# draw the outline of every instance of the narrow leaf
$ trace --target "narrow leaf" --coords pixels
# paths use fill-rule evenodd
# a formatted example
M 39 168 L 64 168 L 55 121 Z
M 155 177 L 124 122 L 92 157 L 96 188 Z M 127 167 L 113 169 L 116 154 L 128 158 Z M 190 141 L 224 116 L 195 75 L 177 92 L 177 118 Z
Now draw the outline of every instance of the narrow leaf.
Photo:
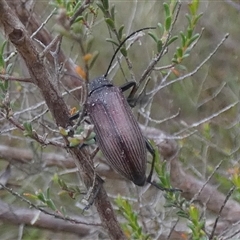
M 152 37 L 153 40 L 157 43 L 158 42 L 158 38 L 157 37 L 154 33 L 150 32 L 148 32 L 148 35 Z
M 158 40 L 157 43 L 157 49 L 158 53 L 160 53 L 162 49 L 163 44 L 161 40 Z
M 163 5 L 166 17 L 169 17 L 170 15 L 170 9 L 168 4 L 167 3 L 163 3 Z
M 127 55 L 127 51 L 125 47 L 124 47 L 120 49 L 120 51 L 125 58 Z
M 111 8 L 111 12 L 110 10 L 111 13 L 111 15 L 113 22 L 115 19 L 115 6 L 114 4 Z
M 118 33 L 119 40 L 120 39 L 122 39 L 122 34 L 124 27 L 124 25 L 123 25 L 119 28 Z
M 114 44 L 114 45 L 118 46 L 118 43 L 111 38 L 106 38 L 106 41 Z
M 196 40 L 199 38 L 200 34 L 196 33 L 198 34 L 196 34 L 189 40 L 188 45 L 189 46 Z
M 165 27 L 166 31 L 170 31 L 169 30 L 171 26 L 172 20 L 171 16 L 170 16 L 166 18 L 165 23 Z
M 167 44 L 167 46 L 168 46 L 178 39 L 178 36 L 172 36 L 174 37 L 170 38 Z
M 109 18 L 105 18 L 105 21 L 109 27 L 113 30 L 115 29 L 115 25 L 113 20 Z
M 109 8 L 109 1 L 107 0 L 102 0 L 102 3 L 105 10 L 108 10 Z

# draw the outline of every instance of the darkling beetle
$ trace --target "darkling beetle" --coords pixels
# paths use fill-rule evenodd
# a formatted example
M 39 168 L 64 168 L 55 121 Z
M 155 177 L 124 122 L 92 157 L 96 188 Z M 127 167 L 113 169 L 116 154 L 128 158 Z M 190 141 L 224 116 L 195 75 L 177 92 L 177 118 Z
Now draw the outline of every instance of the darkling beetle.
M 102 152 L 109 164 L 120 174 L 138 186 L 142 186 L 147 182 L 162 190 L 175 190 L 173 189 L 168 189 L 158 186 L 157 183 L 151 181 L 155 159 L 155 151 L 147 139 L 143 135 L 130 107 L 130 104 L 133 108 L 134 95 L 137 89 L 136 82 L 129 82 L 125 84 L 120 88 L 113 85 L 107 78 L 111 65 L 117 53 L 126 41 L 129 38 L 138 32 L 153 28 L 151 27 L 140 29 L 132 33 L 118 46 L 111 60 L 106 73 L 102 77 L 98 77 L 88 83 L 88 97 L 85 106 L 84 105 L 85 114 L 89 116 L 91 122 L 94 126 L 94 131 L 96 135 L 96 141 L 99 148 Z M 146 179 L 147 161 L 147 150 L 152 154 L 153 159 L 149 175 Z M 124 97 L 123 92 L 131 88 L 132 89 L 128 98 Z M 73 120 L 79 117 L 79 113 L 69 119 Z

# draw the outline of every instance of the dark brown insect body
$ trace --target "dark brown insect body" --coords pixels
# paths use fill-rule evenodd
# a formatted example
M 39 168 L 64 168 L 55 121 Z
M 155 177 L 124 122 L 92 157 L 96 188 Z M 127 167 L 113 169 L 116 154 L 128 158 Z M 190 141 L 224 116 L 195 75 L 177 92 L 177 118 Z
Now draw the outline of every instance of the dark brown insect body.
M 92 122 L 96 136 L 97 143 L 101 151 L 102 151 L 108 162 L 117 172 L 137 185 L 143 186 L 146 181 L 146 173 L 147 155 L 145 139 L 127 101 L 123 95 L 121 88 L 115 87 L 104 77 L 100 77 L 90 82 L 89 87 L 89 94 L 86 107 L 86 111 Z

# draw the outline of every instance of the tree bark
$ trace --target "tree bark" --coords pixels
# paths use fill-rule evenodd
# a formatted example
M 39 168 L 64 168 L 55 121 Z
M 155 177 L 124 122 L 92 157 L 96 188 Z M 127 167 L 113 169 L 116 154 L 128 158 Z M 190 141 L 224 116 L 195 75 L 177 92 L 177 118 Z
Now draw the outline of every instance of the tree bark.
M 41 58 L 32 40 L 29 36 L 25 28 L 5 0 L 0 0 L 0 24 L 6 36 L 11 42 L 24 60 L 34 84 L 38 86 L 57 125 L 67 129 L 69 122 L 69 116 L 68 109 L 60 93 L 59 93 L 57 84 L 50 72 L 42 57 Z M 105 190 L 101 182 L 97 176 L 96 181 L 96 185 L 99 186 L 99 191 L 94 202 L 104 227 L 107 231 L 111 239 L 126 239 L 117 220 L 110 202 L 109 201 Z M 74 156 L 75 162 L 81 173 L 81 176 L 87 188 L 90 188 L 93 184 L 93 180 L 95 176 L 94 172 L 94 168 L 88 152 L 84 149 L 80 151 L 79 149 L 69 149 L 70 153 Z

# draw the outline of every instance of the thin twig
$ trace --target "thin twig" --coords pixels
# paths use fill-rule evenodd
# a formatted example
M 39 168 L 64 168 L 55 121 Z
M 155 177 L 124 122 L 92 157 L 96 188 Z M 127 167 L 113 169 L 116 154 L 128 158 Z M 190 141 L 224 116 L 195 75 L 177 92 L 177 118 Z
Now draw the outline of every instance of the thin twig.
M 31 207 L 40 211 L 46 214 L 54 217 L 58 219 L 63 219 L 61 220 L 69 221 L 76 224 L 81 224 L 93 226 L 101 226 L 101 223 L 92 223 L 81 221 L 75 220 L 77 219 L 72 219 L 72 218 L 59 215 L 58 214 L 49 212 L 38 206 L 34 204 L 30 201 L 22 196 L 18 193 L 14 191 L 10 188 L 9 188 L 1 183 L 0 182 L 0 186 L 4 189 L 8 191 L 10 193 L 15 196 L 19 199 L 26 203 Z
M 6 81 L 12 81 L 25 82 L 32 83 L 32 79 L 30 78 L 24 78 L 12 76 L 1 74 L 0 75 L 0 79 Z
M 229 191 L 227 195 L 226 196 L 225 200 L 221 207 L 219 211 L 219 213 L 216 219 L 215 220 L 213 228 L 211 234 L 209 238 L 209 240 L 213 239 L 214 235 L 214 233 L 216 229 L 217 224 L 223 209 L 225 206 L 228 200 L 232 194 L 235 189 L 235 186 L 233 186 Z
M 50 14 L 46 19 L 43 23 L 42 21 L 42 23 L 36 31 L 32 34 L 30 38 L 33 39 L 36 35 L 47 23 L 53 15 L 55 13 L 56 9 L 55 7 Z
M 154 68 L 155 66 L 159 61 L 165 52 L 167 47 L 168 41 L 170 39 L 172 30 L 173 30 L 174 25 L 178 17 L 180 10 L 181 4 L 182 3 L 178 2 L 178 6 L 177 11 L 175 17 L 173 21 L 173 23 L 170 28 L 168 33 L 167 38 L 164 44 L 163 44 L 161 52 L 154 58 L 153 58 L 148 66 L 143 73 L 139 81 L 139 85 L 142 83 Z
M 54 36 L 56 37 L 46 46 L 42 52 L 41 54 L 40 52 L 40 57 L 46 56 L 47 52 L 48 54 L 49 52 L 54 45 L 59 41 L 61 41 L 62 37 L 62 35 L 56 35 L 58 36 Z
M 183 129 L 182 129 L 178 132 L 174 134 L 177 135 L 178 135 L 187 130 L 192 129 L 190 128 L 195 128 L 201 125 L 202 124 L 207 122 L 211 120 L 216 117 L 217 117 L 221 114 L 227 111 L 236 106 L 239 102 L 240 101 L 237 101 L 233 103 L 220 110 L 219 111 L 214 113 L 210 116 L 201 120 L 190 125 L 187 125 L 187 127 Z
M 225 160 L 221 160 L 215 168 L 214 170 L 210 175 L 202 186 L 199 190 L 194 196 L 191 201 L 191 203 L 195 201 L 197 199 L 198 199 L 199 196 L 205 187 L 209 182 L 213 176 L 219 168 L 223 162 Z
M 138 111 L 140 115 L 141 115 L 145 118 L 146 118 L 150 121 L 157 124 L 161 124 L 169 120 L 173 119 L 179 115 L 180 111 L 180 108 L 177 113 L 176 113 L 171 116 L 161 120 L 158 120 L 154 119 L 147 115 L 143 112 L 140 110 Z
M 166 83 L 165 85 L 161 86 L 161 89 L 166 87 L 170 85 L 179 81 L 181 81 L 187 78 L 192 76 L 198 72 L 204 64 L 212 58 L 212 57 L 217 51 L 221 45 L 225 42 L 229 35 L 228 33 L 227 33 L 217 46 L 201 63 L 191 72 L 185 75 L 173 80 Z

